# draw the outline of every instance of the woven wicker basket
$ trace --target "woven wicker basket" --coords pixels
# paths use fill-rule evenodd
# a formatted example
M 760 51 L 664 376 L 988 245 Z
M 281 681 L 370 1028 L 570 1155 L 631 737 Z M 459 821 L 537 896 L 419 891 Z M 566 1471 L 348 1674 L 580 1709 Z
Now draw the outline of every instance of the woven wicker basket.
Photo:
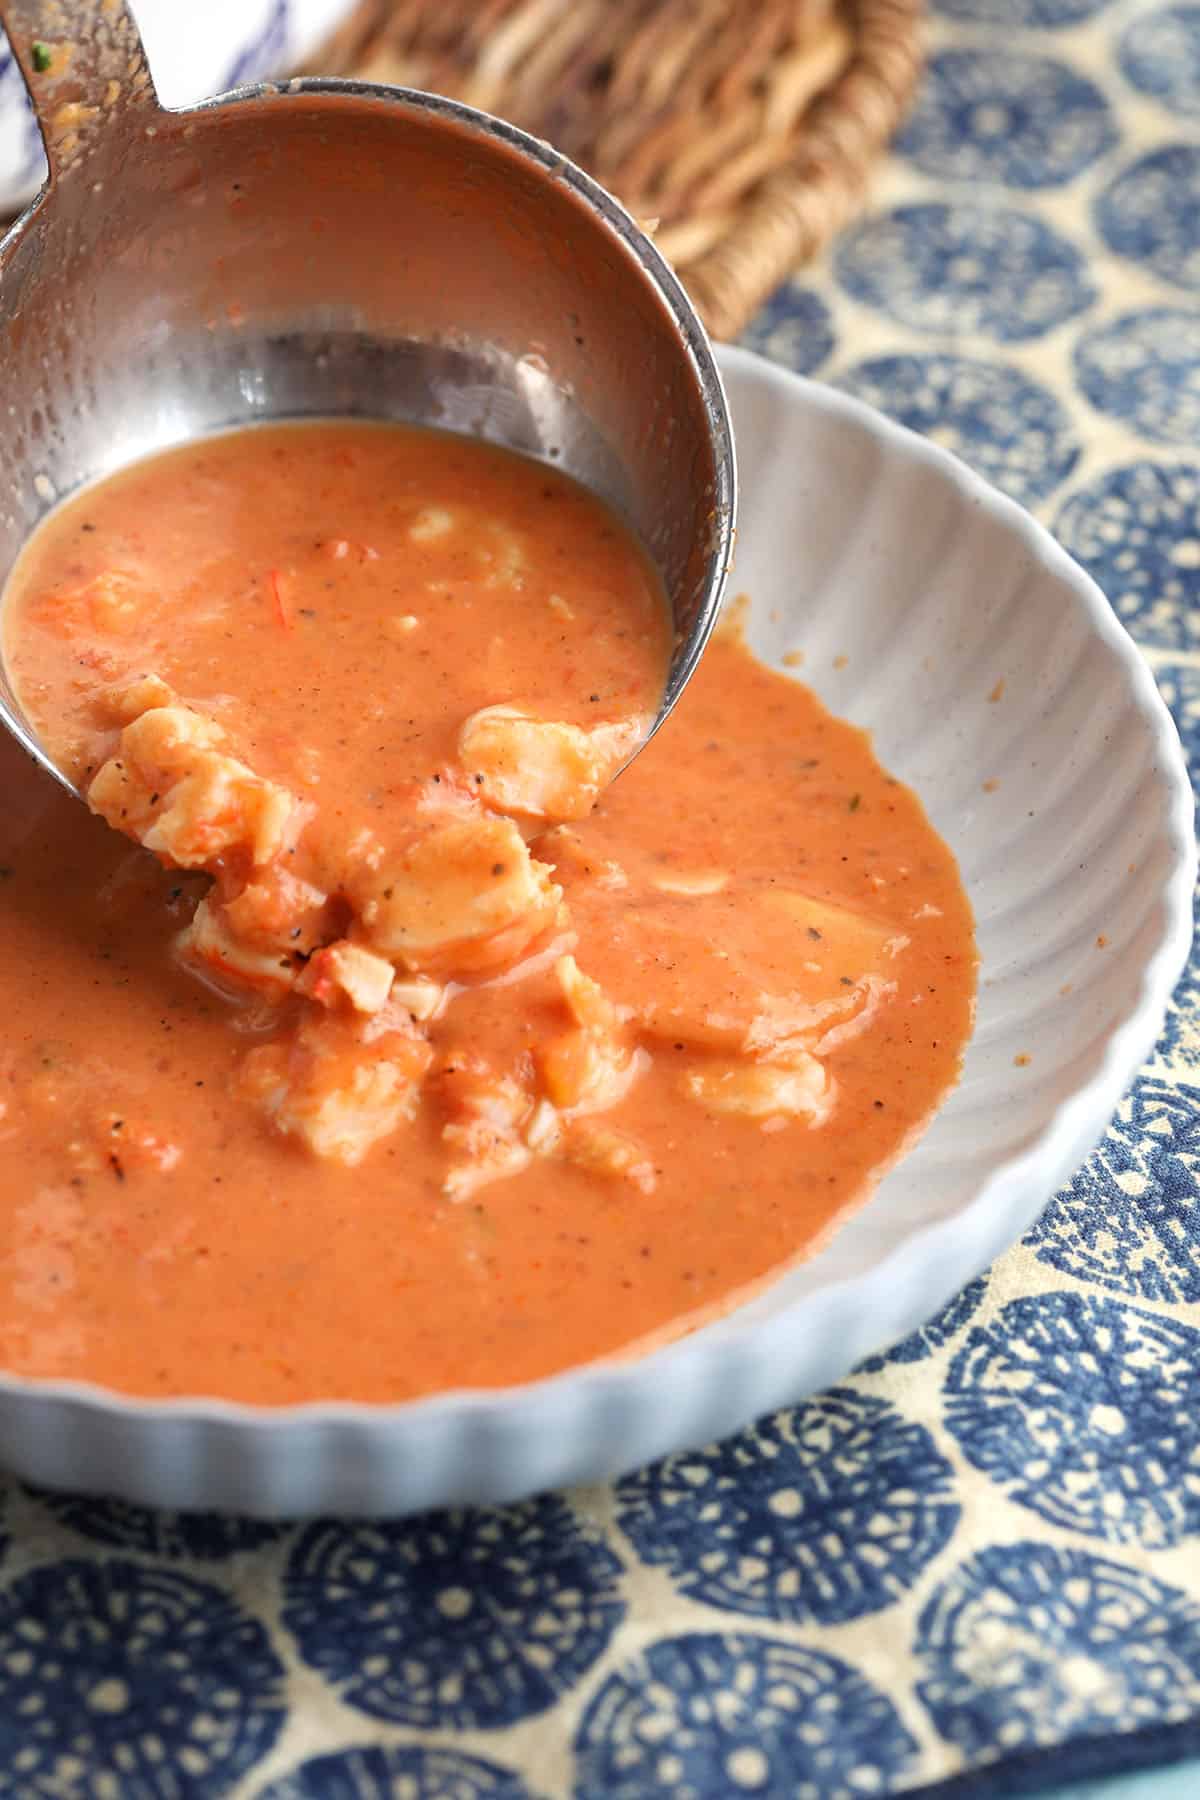
M 920 70 L 923 0 L 368 0 L 307 72 L 361 77 L 441 92 L 505 117 L 556 146 L 589 170 L 655 232 L 658 245 L 679 271 L 713 335 L 732 338 L 789 272 L 813 256 L 860 205 L 871 170 L 901 118 Z

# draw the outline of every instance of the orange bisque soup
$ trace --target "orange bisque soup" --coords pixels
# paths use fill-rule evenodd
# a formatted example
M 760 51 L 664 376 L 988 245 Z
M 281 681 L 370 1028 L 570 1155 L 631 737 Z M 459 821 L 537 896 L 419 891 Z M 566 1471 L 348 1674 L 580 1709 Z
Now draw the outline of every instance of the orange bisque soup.
M 0 743 L 0 1368 L 22 1376 L 82 1379 L 140 1395 L 207 1394 L 270 1405 L 325 1398 L 388 1402 L 450 1387 L 515 1384 L 691 1329 L 818 1244 L 910 1143 L 955 1079 L 971 1021 L 976 963 L 970 910 L 953 861 L 913 794 L 880 769 L 866 738 L 723 631 L 660 736 L 610 787 L 655 715 L 670 657 L 671 629 L 662 587 L 637 542 L 600 502 L 557 472 L 488 445 L 406 427 L 334 421 L 236 431 L 154 457 L 73 498 L 38 528 L 11 577 L 4 612 L 6 662 L 30 718 L 95 815 Z

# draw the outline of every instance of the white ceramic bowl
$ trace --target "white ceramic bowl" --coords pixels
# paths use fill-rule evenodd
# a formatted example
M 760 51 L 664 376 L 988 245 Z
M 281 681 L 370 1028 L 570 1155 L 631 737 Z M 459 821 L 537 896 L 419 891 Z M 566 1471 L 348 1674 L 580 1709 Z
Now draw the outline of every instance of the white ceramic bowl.
M 499 1392 L 459 1392 L 386 1408 L 327 1403 L 271 1413 L 210 1400 L 140 1403 L 76 1385 L 0 1382 L 0 1461 L 34 1481 L 177 1507 L 211 1506 L 265 1515 L 398 1512 L 450 1501 L 490 1501 L 606 1475 L 719 1435 L 843 1376 L 861 1357 L 915 1329 L 1016 1238 L 1093 1146 L 1154 1040 L 1189 946 L 1195 861 L 1190 788 L 1175 728 L 1138 653 L 1097 588 L 1037 524 L 945 453 L 845 397 L 733 349 L 721 352 L 741 464 L 742 505 L 735 587 L 752 595 L 751 641 L 769 662 L 802 648 L 804 677 L 834 709 L 871 730 L 884 763 L 917 790 L 958 857 L 976 912 L 983 965 L 978 1020 L 961 1083 L 920 1143 L 824 1251 L 729 1316 L 658 1352 Z
M 352 10 L 356 0 L 201 0 L 200 5 L 177 0 L 131 0 L 159 95 L 167 107 L 183 107 L 236 86 L 291 72 L 318 49 Z M 20 76 L 0 29 L 0 219 L 14 213 L 35 194 L 46 174 L 40 139 Z

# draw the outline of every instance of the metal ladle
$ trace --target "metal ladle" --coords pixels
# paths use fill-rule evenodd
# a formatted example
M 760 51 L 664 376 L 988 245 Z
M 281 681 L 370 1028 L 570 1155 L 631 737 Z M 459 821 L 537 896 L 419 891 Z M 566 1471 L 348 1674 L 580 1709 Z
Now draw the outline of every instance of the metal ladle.
M 676 640 L 657 730 L 693 671 L 718 613 L 733 543 L 736 468 L 725 397 L 706 336 L 680 285 L 644 233 L 612 198 L 551 147 L 477 110 L 431 95 L 349 81 L 301 80 L 245 88 L 181 112 L 161 108 L 126 0 L 0 0 L 0 15 L 40 120 L 50 172 L 41 194 L 0 241 L 0 585 L 38 519 L 70 491 L 143 455 L 209 431 L 265 419 L 342 414 L 399 419 L 470 433 L 553 462 L 612 503 L 642 537 L 661 573 L 673 611 Z M 69 785 L 45 753 L 0 668 L 0 718 L 44 768 Z

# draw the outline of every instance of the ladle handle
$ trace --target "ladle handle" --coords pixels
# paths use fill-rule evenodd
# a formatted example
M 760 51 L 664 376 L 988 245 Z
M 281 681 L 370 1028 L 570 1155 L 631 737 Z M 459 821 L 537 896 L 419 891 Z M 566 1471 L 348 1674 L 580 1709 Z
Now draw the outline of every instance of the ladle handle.
M 21 71 L 40 125 L 52 181 L 76 163 L 85 159 L 98 136 L 118 128 L 121 122 L 159 109 L 137 23 L 125 0 L 0 0 L 0 21 Z

